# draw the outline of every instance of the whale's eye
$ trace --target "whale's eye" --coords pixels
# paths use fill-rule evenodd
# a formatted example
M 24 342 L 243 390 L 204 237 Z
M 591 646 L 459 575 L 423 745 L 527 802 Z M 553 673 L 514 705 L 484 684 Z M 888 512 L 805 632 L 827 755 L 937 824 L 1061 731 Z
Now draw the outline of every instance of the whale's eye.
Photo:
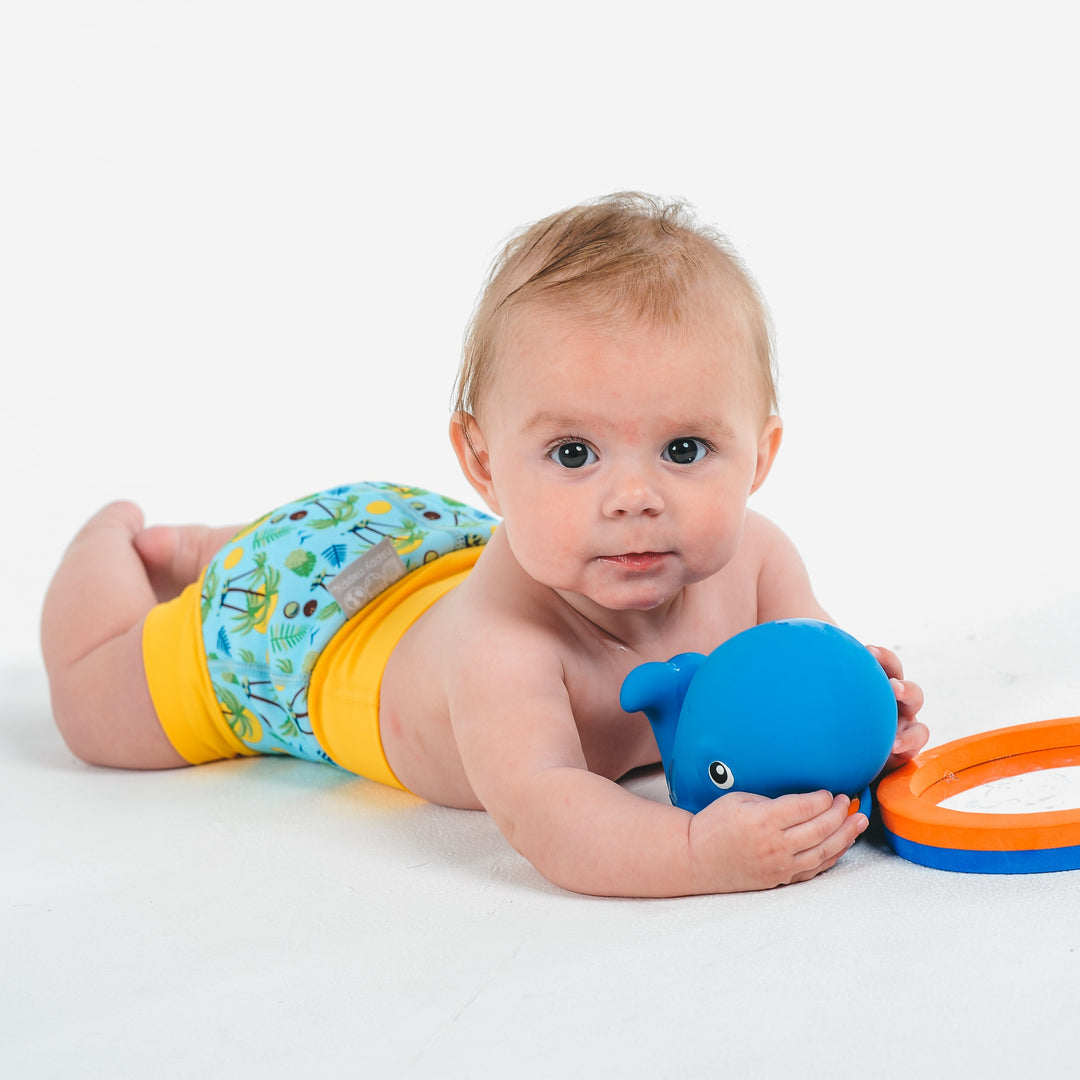
M 712 782 L 719 788 L 723 790 L 728 790 L 734 785 L 734 776 L 726 765 L 721 761 L 714 761 L 709 766 L 709 776 Z

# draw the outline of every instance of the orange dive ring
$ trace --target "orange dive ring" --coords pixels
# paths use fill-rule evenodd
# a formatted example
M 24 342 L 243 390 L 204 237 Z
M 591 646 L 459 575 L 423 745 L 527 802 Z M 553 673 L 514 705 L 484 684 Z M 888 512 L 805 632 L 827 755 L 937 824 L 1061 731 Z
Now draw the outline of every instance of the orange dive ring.
M 889 843 L 898 854 L 911 861 L 940 869 L 980 873 L 1028 873 L 1080 869 L 1080 809 L 1019 814 L 978 813 L 946 809 L 938 804 L 955 795 L 994 780 L 1032 771 L 1080 764 L 1080 716 L 1007 727 L 956 740 L 921 754 L 879 782 L 877 797 Z

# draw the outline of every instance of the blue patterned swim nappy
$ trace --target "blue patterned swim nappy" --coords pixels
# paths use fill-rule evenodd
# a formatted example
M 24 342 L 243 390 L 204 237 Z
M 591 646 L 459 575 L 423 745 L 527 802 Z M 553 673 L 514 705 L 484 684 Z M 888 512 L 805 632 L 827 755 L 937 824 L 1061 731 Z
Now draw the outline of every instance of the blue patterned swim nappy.
M 449 498 L 419 488 L 383 483 L 360 483 L 327 490 L 290 503 L 261 518 L 227 543 L 205 569 L 201 594 L 202 633 L 210 681 L 225 720 L 236 737 L 256 753 L 283 753 L 313 761 L 332 762 L 315 737 L 308 719 L 307 696 L 311 672 L 322 651 L 346 621 L 395 580 L 448 552 L 485 544 L 499 521 L 490 515 Z

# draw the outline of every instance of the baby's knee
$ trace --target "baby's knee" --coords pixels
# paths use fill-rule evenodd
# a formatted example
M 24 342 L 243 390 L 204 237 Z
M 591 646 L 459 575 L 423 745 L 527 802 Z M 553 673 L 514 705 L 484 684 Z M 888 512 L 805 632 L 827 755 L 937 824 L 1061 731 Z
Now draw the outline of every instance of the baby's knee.
M 81 760 L 90 764 L 118 768 L 141 769 L 173 768 L 187 764 L 170 743 L 158 719 L 146 680 L 141 651 L 141 628 L 137 628 L 94 649 L 87 655 L 71 663 L 54 663 L 47 667 L 54 720 L 70 751 Z
M 131 703 L 110 708 L 103 702 L 89 703 L 79 700 L 62 685 L 53 690 L 52 704 L 55 723 L 68 749 L 76 758 L 89 765 L 121 769 L 148 770 L 178 768 L 189 764 L 169 743 L 154 713 L 133 709 Z
M 55 723 L 68 748 L 73 755 L 88 764 L 99 765 L 109 764 L 103 739 L 93 716 L 94 706 L 88 699 L 88 695 L 79 692 L 70 673 L 69 669 L 54 669 L 48 671 L 52 714 Z

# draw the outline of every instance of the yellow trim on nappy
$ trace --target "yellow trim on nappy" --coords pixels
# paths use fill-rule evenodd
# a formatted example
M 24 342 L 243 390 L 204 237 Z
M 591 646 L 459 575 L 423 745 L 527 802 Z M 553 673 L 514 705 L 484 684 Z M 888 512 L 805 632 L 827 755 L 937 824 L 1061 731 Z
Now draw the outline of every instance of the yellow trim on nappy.
M 405 790 L 391 768 L 382 747 L 379 723 L 379 702 L 382 677 L 387 661 L 402 636 L 425 611 L 467 576 L 483 549 L 476 547 L 451 552 L 413 571 L 387 589 L 341 627 L 322 652 L 312 672 L 308 693 L 309 719 L 318 742 L 331 759 L 350 772 Z M 202 631 L 200 578 L 177 597 L 150 610 L 144 622 L 142 646 L 146 679 L 159 721 L 173 748 L 192 765 L 241 755 L 254 756 L 260 752 L 244 744 L 230 729 L 214 692 L 206 662 Z
M 346 770 L 406 790 L 393 772 L 383 750 L 379 727 L 379 703 L 382 678 L 388 659 L 404 634 L 425 611 L 466 577 L 484 548 L 476 547 L 453 551 L 411 572 L 383 592 L 345 624 L 323 650 L 313 670 L 308 695 L 309 714 L 315 735 L 326 754 Z
M 202 577 L 175 598 L 151 609 L 144 622 L 142 645 L 145 673 L 158 719 L 170 742 L 180 755 L 191 764 L 199 764 L 240 755 L 256 755 L 256 751 L 243 744 L 232 732 L 223 716 L 211 684 L 204 651 L 200 608 Z

